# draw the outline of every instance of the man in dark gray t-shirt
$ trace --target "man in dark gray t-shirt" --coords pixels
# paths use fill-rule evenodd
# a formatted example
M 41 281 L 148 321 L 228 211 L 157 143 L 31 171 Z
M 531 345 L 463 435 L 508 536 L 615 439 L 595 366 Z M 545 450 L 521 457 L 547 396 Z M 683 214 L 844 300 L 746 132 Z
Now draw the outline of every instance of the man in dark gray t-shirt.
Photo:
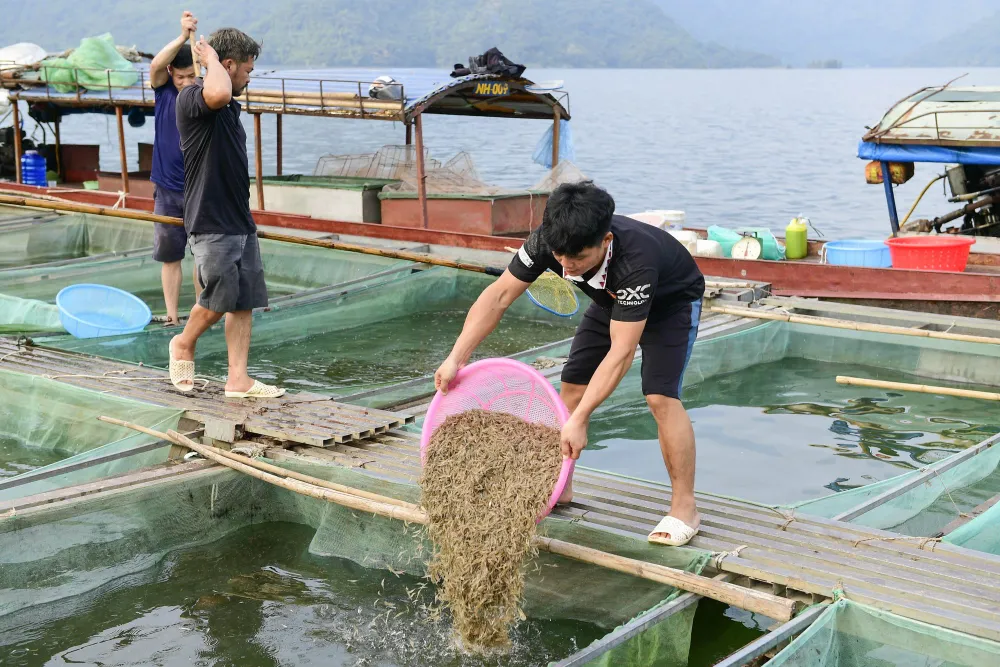
M 240 119 L 241 105 L 234 99 L 245 90 L 261 46 L 239 30 L 226 28 L 213 33 L 207 43 L 203 37 L 195 46 L 195 53 L 205 70 L 204 81 L 185 87 L 176 98 L 176 118 L 184 160 L 184 222 L 194 257 L 201 293 L 183 332 L 169 341 L 170 377 L 176 389 L 186 392 L 194 389 L 194 352 L 199 336 L 226 315 L 225 336 L 230 360 L 224 395 L 235 398 L 274 398 L 284 394 L 284 390 L 250 378 L 247 369 L 253 308 L 268 306 L 267 292 L 254 221 L 249 208 L 249 174 L 245 132 Z

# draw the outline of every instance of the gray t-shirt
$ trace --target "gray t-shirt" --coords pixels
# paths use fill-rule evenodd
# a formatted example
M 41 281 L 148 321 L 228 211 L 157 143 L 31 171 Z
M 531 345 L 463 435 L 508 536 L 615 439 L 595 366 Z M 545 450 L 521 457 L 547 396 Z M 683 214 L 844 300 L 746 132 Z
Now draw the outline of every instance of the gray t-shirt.
M 256 227 L 249 208 L 249 173 L 245 131 L 240 120 L 241 105 L 234 100 L 221 109 L 213 110 L 205 103 L 200 82 L 180 90 L 176 103 L 176 119 L 184 161 L 184 221 L 186 229 L 191 234 L 208 233 L 242 235 L 255 233 Z

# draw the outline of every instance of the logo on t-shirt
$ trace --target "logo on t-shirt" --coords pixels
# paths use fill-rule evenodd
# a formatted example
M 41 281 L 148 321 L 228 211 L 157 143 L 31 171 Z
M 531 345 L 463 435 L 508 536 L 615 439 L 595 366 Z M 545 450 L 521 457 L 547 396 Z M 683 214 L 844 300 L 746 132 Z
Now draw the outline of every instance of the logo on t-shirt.
M 635 288 L 624 288 L 617 291 L 616 295 L 619 305 L 624 306 L 638 306 L 644 303 L 650 298 L 646 291 L 652 284 L 646 284 Z
M 522 245 L 517 254 L 519 258 L 526 268 L 530 268 L 534 265 L 534 260 L 530 256 L 523 245 Z

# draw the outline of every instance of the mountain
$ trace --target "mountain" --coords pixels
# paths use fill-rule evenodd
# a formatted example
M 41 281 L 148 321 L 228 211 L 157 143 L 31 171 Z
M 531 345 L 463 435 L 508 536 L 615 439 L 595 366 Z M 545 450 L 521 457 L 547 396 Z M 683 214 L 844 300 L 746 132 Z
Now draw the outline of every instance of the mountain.
M 864 0 L 655 0 L 665 13 L 697 39 L 722 43 L 733 48 L 769 53 L 794 66 L 804 66 L 812 61 L 839 60 L 846 66 L 955 65 L 936 58 L 936 54 L 946 55 L 943 46 L 930 53 L 922 46 L 934 43 L 965 26 L 975 26 L 964 33 L 973 40 L 964 47 L 970 54 L 997 48 L 996 28 L 991 32 L 982 20 L 997 10 L 997 0 L 950 0 L 945 6 L 937 0 L 881 0 L 875 4 Z
M 920 66 L 931 66 L 1000 67 L 1000 41 L 997 37 L 1000 32 L 1000 11 L 988 17 L 977 21 L 975 25 L 958 31 L 944 38 L 929 44 L 914 52 L 908 54 L 907 63 Z
M 241 3 L 207 0 L 188 2 L 165 0 L 153 6 L 114 0 L 94 0 L 84 3 L 67 0 L 51 0 L 41 3 L 5 3 L 4 20 L 0 26 L 0 45 L 20 41 L 33 41 L 55 52 L 77 44 L 80 38 L 110 31 L 119 44 L 133 45 L 152 53 L 176 34 L 180 12 L 188 8 L 198 16 L 200 29 L 207 35 L 212 29 L 228 25 L 240 27 L 264 43 L 261 64 L 317 67 L 339 65 L 449 66 L 498 45 L 510 59 L 532 66 L 609 68 L 684 67 L 767 67 L 779 64 L 776 58 L 747 49 L 734 50 L 695 38 L 666 15 L 654 0 L 429 0 L 418 2 L 398 0 L 308 0 L 280 3 L 269 0 L 246 0 Z

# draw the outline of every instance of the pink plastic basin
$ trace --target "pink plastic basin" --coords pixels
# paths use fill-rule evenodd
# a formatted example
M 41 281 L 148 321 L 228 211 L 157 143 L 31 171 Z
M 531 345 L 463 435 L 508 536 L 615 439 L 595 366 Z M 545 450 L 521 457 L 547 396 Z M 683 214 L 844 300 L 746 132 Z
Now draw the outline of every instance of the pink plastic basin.
M 437 393 L 431 403 L 426 414 L 421 437 L 421 459 L 423 463 L 433 433 L 449 416 L 473 409 L 479 409 L 510 414 L 531 423 L 543 424 L 560 430 L 571 415 L 553 386 L 534 368 L 521 362 L 504 358 L 493 358 L 479 361 L 460 369 L 447 394 Z M 537 520 L 544 518 L 556 504 L 574 469 L 575 461 L 568 459 L 563 461 L 559 477 L 546 507 Z

